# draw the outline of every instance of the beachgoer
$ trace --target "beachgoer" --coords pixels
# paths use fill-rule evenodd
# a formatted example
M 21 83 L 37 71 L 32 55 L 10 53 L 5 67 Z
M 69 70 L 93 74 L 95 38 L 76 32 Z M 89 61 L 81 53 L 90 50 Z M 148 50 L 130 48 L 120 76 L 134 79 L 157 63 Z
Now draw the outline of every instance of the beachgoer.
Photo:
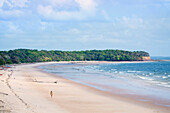
M 53 92 L 51 90 L 50 93 L 51 99 L 53 96 Z

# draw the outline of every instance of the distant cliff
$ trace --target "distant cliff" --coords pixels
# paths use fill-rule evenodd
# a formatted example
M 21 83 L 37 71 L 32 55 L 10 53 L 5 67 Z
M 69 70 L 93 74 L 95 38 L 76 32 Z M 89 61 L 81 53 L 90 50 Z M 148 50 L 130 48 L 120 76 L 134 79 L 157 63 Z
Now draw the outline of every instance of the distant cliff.
M 151 61 L 151 60 L 150 56 L 141 56 L 143 57 L 138 57 L 138 61 Z
M 42 51 L 27 49 L 15 49 L 17 50 L 4 51 L 0 51 L 0 65 L 7 64 L 28 63 L 35 62 L 39 62 L 58 61 L 135 61 L 150 60 L 149 53 L 142 51 L 133 51 L 115 50 L 96 50 L 78 51 L 65 51 L 51 50 L 53 51 L 41 50 Z
M 143 56 L 143 60 L 146 61 L 150 61 L 151 60 L 150 56 Z

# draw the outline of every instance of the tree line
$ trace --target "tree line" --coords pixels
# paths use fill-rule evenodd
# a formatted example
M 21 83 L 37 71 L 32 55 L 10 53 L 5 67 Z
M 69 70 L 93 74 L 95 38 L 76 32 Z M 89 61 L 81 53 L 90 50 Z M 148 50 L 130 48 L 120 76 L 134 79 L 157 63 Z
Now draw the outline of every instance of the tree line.
M 95 50 L 77 51 L 65 51 L 53 50 L 49 51 L 45 50 L 39 50 L 41 51 L 34 49 L 35 50 L 29 49 L 17 49 L 13 50 L 5 51 L 0 51 L 0 65 L 9 64 L 29 63 L 37 62 L 41 62 L 58 61 L 138 61 L 143 60 L 143 56 L 149 56 L 149 53 L 142 51 L 133 51 L 115 50 Z

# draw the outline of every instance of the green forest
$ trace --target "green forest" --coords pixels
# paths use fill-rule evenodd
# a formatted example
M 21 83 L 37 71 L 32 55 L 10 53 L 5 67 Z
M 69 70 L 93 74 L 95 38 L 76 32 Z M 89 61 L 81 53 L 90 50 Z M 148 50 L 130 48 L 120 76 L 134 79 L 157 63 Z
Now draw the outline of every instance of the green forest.
M 145 56 L 149 56 L 149 53 L 142 51 L 136 51 L 130 52 L 132 51 L 116 50 L 95 50 L 77 51 L 65 51 L 53 50 L 49 51 L 45 50 L 38 51 L 40 50 L 22 49 L 16 49 L 14 50 L 4 51 L 0 51 L 0 65 L 9 64 L 29 63 L 37 62 L 41 62 L 58 61 L 138 61 L 143 60 L 144 55 Z

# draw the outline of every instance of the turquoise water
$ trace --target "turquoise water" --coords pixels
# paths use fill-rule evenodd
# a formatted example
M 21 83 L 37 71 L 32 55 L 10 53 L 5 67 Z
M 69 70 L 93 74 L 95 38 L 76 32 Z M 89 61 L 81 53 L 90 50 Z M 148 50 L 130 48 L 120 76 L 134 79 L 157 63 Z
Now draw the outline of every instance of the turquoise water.
M 118 64 L 109 64 L 91 65 L 83 67 L 84 69 L 89 71 L 92 70 L 92 71 L 95 70 L 98 72 L 108 73 L 107 76 L 111 78 L 117 77 L 114 75 L 119 75 L 121 77 L 130 77 L 136 79 L 141 79 L 146 81 L 144 82 L 153 83 L 156 85 L 167 87 L 170 87 L 170 61 L 165 61 L 167 62 L 159 62 L 141 63 L 136 63 Z
M 162 62 L 158 62 L 136 63 L 125 63 L 103 64 L 56 64 L 40 67 L 43 69 L 48 72 L 52 73 L 85 85 L 86 85 L 102 90 L 110 92 L 116 94 L 123 94 L 121 95 L 127 94 L 131 96 L 140 95 L 141 98 L 136 98 L 137 100 L 142 101 L 148 101 L 157 100 L 154 104 L 170 107 L 170 61 L 160 61 Z

